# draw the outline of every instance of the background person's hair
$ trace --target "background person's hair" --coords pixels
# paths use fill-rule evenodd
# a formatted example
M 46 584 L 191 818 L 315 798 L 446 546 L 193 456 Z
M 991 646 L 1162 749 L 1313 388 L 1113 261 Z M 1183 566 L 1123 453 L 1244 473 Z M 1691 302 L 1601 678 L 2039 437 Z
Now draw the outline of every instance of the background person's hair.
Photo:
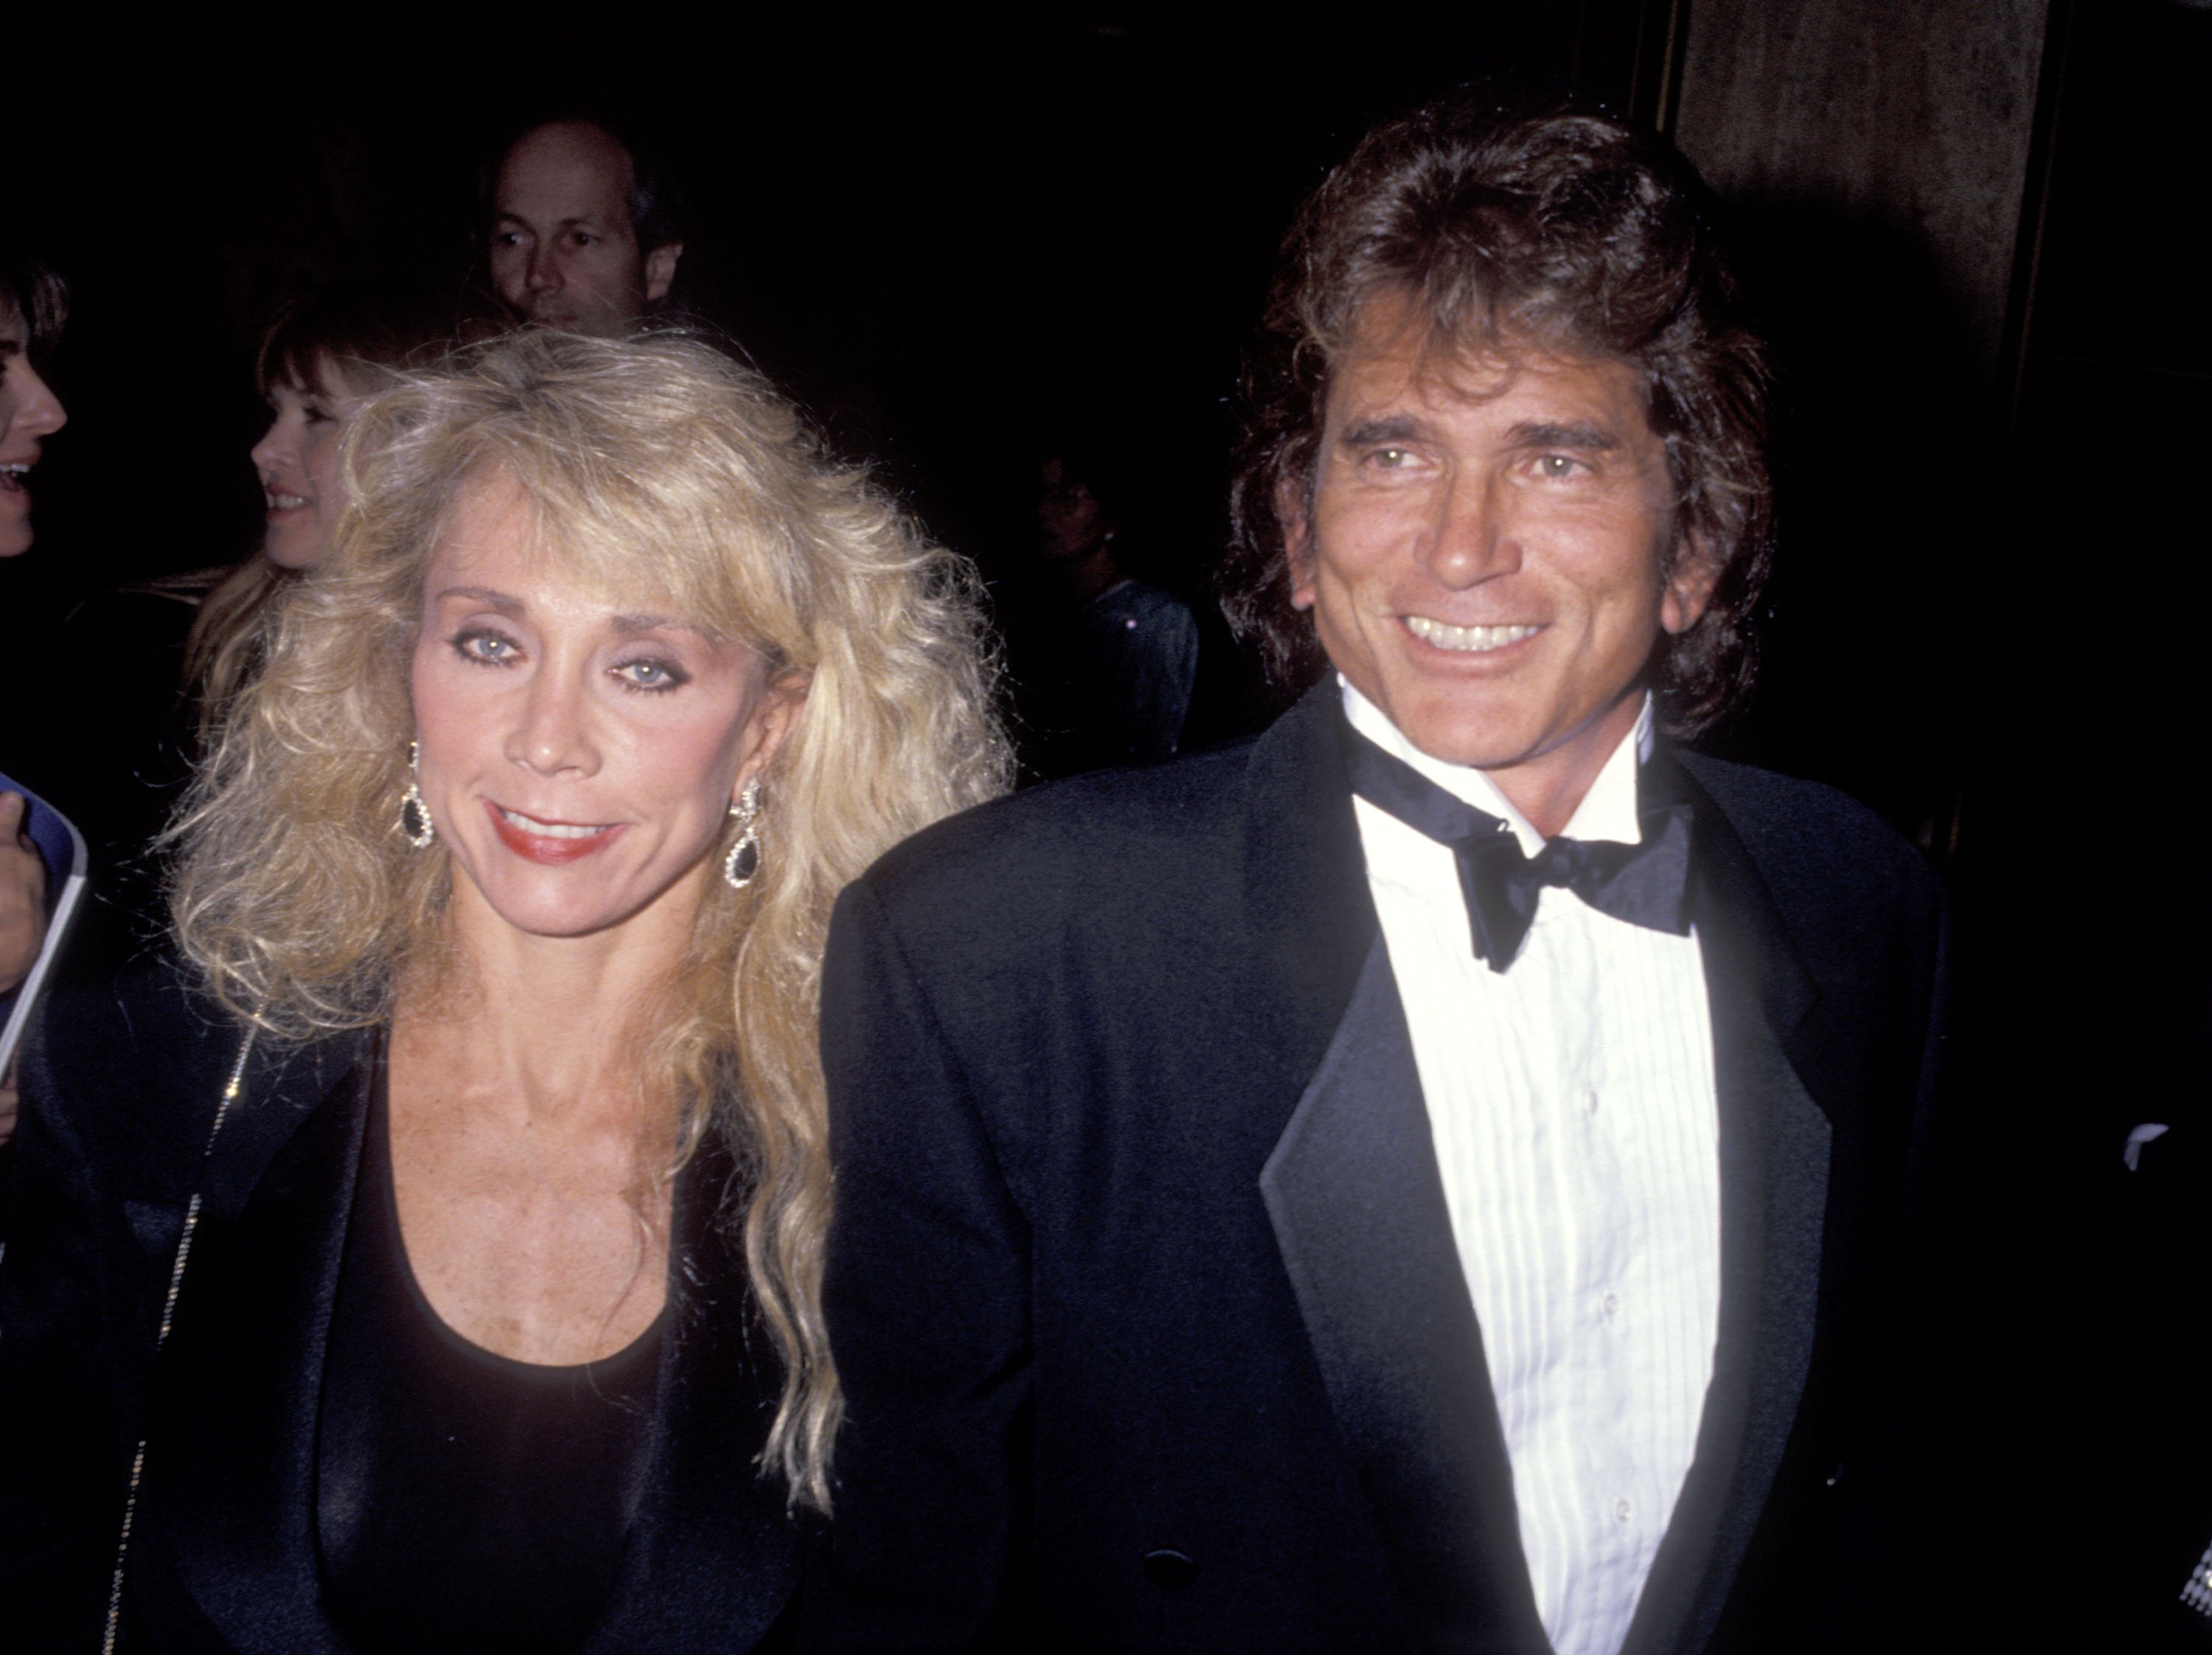
M 642 1070 L 680 1112 L 679 1166 L 708 1130 L 723 1131 L 747 1173 L 742 1231 L 750 1276 L 786 1367 L 785 1392 L 764 1455 L 802 1502 L 828 1508 L 828 1460 L 842 1406 L 820 1307 L 822 1253 L 831 1193 L 817 1028 L 820 958 L 834 898 L 884 850 L 930 821 L 1004 789 L 1009 759 L 989 711 L 990 673 L 975 579 L 855 469 L 830 461 L 791 408 L 757 376 L 693 340 L 664 335 L 618 343 L 527 331 L 493 342 L 434 372 L 408 376 L 360 414 L 343 449 L 352 491 L 331 554 L 282 603 L 262 675 L 243 692 L 182 812 L 172 907 L 182 949 L 228 1010 L 276 1036 L 299 1040 L 386 1019 L 403 972 L 436 969 L 451 872 L 445 846 L 412 851 L 396 826 L 413 722 L 408 689 L 426 557 L 467 492 L 500 477 L 518 487 L 550 559 L 761 653 L 769 675 L 805 674 L 811 684 L 803 712 L 762 780 L 762 872 L 741 892 L 708 869 L 690 949 L 661 1005 Z
M 351 276 L 337 278 L 292 301 L 281 311 L 264 337 L 256 360 L 256 385 L 265 399 L 280 385 L 323 394 L 325 366 L 335 367 L 357 394 L 374 390 L 386 371 L 422 366 L 445 355 L 461 337 L 489 332 L 489 327 L 466 314 L 456 295 Z M 259 658 L 264 643 L 259 632 L 272 606 L 299 572 L 277 566 L 257 550 L 218 582 L 201 601 L 185 646 L 184 685 L 197 698 L 202 739 L 211 743 L 214 727 Z
M 42 262 L 0 246 L 0 316 L 20 322 L 26 336 L 26 353 L 35 366 L 43 366 L 55 347 L 67 319 L 69 300 L 68 286 L 58 274 Z
M 1280 501 L 1286 494 L 1309 524 L 1331 373 L 1370 299 L 1390 291 L 1408 294 L 1441 353 L 1536 351 L 1627 361 L 1644 379 L 1651 426 L 1664 444 L 1678 504 L 1672 558 L 1694 543 L 1721 570 L 1711 603 L 1699 625 L 1662 643 L 1656 681 L 1668 728 L 1689 737 L 1711 727 L 1747 694 L 1756 669 L 1752 618 L 1771 563 L 1771 488 L 1765 458 L 1770 386 L 1763 348 L 1744 321 L 1736 288 L 1716 245 L 1709 195 L 1687 164 L 1662 142 L 1601 117 L 1555 111 L 1532 114 L 1465 94 L 1437 101 L 1371 130 L 1297 209 L 1243 374 L 1244 417 L 1231 488 L 1231 543 L 1218 580 L 1224 612 L 1280 683 L 1299 687 L 1326 664 L 1310 617 L 1294 609 Z

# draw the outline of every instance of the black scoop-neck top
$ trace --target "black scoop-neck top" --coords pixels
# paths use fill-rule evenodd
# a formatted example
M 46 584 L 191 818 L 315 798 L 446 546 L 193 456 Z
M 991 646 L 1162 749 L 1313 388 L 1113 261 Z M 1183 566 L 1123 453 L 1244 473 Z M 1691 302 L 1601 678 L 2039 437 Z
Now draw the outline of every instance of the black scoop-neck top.
M 317 1507 L 325 1597 L 332 1619 L 361 1651 L 568 1651 L 580 1646 L 609 1605 L 636 1506 L 652 1433 L 665 1313 L 625 1349 L 588 1365 L 547 1366 L 514 1361 L 475 1345 L 443 1323 L 422 1292 L 406 1256 L 394 1191 L 386 1066 L 380 1042 L 360 1173 L 335 1301 L 321 1403 Z

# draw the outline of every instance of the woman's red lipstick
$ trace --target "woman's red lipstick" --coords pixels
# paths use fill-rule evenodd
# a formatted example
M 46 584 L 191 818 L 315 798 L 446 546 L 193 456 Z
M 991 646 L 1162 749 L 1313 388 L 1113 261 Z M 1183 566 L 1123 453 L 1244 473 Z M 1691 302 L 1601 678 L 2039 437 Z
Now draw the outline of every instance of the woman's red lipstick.
M 614 824 L 586 834 L 569 836 L 533 833 L 514 822 L 501 807 L 486 799 L 484 804 L 498 837 L 513 852 L 528 860 L 547 866 L 570 864 L 602 848 L 619 834 L 623 824 Z M 547 826 L 582 825 L 548 822 Z

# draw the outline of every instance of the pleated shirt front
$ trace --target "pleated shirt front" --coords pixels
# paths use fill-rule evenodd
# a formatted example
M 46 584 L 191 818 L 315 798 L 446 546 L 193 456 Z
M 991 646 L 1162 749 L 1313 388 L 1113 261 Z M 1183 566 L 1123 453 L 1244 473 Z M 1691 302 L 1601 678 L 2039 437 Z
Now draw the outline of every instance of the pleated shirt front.
M 1453 852 L 1363 800 L 1354 800 L 1370 883 L 1405 1010 L 1460 1258 L 1478 1319 L 1512 1470 L 1519 1527 L 1540 1618 L 1558 1655 L 1612 1655 L 1620 1649 L 1690 1465 L 1715 1358 L 1719 1293 L 1718 1133 L 1710 1012 L 1698 943 L 1601 915 L 1565 888 L 1547 888 L 1521 955 L 1501 974 L 1474 956 Z M 1481 772 L 1423 755 L 1348 684 L 1345 709 L 1357 730 L 1467 803 L 1508 822 L 1528 855 L 1545 842 Z M 1574 839 L 1638 842 L 1636 774 L 1652 743 L 1649 701 L 1637 728 L 1615 750 L 1565 830 Z

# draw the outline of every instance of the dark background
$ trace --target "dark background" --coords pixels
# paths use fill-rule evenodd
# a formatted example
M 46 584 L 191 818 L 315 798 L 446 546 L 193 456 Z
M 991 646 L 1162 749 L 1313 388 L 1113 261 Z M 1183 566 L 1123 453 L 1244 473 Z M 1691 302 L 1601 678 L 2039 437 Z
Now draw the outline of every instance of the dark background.
M 2212 10 L 2164 0 L 2058 1 L 2036 16 L 2033 96 L 2004 115 L 2029 135 L 2026 176 L 2005 181 L 2010 284 L 1978 302 L 1947 282 L 1924 220 L 1786 173 L 1727 196 L 1732 237 L 1778 347 L 1781 533 L 1763 699 L 1720 749 L 1848 787 L 1918 840 L 1951 878 L 1961 918 L 1960 1088 L 1942 1144 L 1929 1506 L 1964 1648 L 2151 1648 L 2197 1632 L 2164 1610 L 2212 1529 L 2212 1464 L 2196 1420 L 2212 1381 L 2199 1346 L 2212 1167 L 2188 1147 L 2207 1131 L 2211 909 L 2197 825 L 2212 571 L 2200 509 L 2207 473 Z M 21 677 L 9 717 L 91 723 L 128 666 L 61 619 L 104 588 L 245 555 L 259 533 L 252 347 L 274 305 L 321 274 L 362 264 L 452 279 L 466 264 L 477 158 L 521 114 L 586 103 L 653 130 L 685 161 L 696 208 L 677 295 L 807 401 L 841 445 L 874 458 L 939 536 L 1004 581 L 1021 563 L 1038 446 L 1071 420 L 1112 430 L 1137 464 L 1139 571 L 1200 603 L 1218 547 L 1237 353 L 1291 206 L 1372 119 L 1468 81 L 1579 97 L 1661 129 L 1677 119 L 1687 27 L 1730 0 L 1564 0 L 1223 24 L 1135 12 L 1000 25 L 725 22 L 709 28 L 619 15 L 424 24 L 379 15 L 316 33 L 161 24 L 21 39 L 4 82 L 10 163 L 0 221 L 67 273 L 76 304 L 55 381 L 72 415 L 40 471 L 40 544 L 0 573 L 0 630 Z M 1942 86 L 1978 71 L 1944 29 L 1956 4 L 1791 0 L 1805 41 Z M 1216 633 L 1200 738 L 1251 722 L 1259 701 Z M 2144 1119 L 2176 1128 L 2127 1175 L 2118 1143 Z
M 234 558 L 258 535 L 258 493 L 243 457 L 262 416 L 249 381 L 252 344 L 276 304 L 323 273 L 366 264 L 437 276 L 467 263 L 477 161 L 519 117 L 575 105 L 603 107 L 683 160 L 696 210 L 675 297 L 736 337 L 854 446 L 872 451 L 953 544 L 988 555 L 1010 495 L 1025 512 L 1040 427 L 1074 415 L 1113 424 L 1145 463 L 1163 569 L 1197 588 L 1218 537 L 1220 458 L 1237 352 L 1291 205 L 1372 119 L 1472 77 L 1620 100 L 1625 76 L 1601 52 L 1635 6 L 1472 7 L 1459 21 L 1348 33 L 1326 45 L 1178 21 L 657 29 L 643 42 L 474 36 L 428 59 L 374 38 L 357 51 L 267 39 L 178 39 L 176 65 L 136 41 L 119 67 L 79 51 L 29 76 L 37 142 L 11 184 L 6 219 L 70 273 L 77 303 L 62 372 L 75 429 L 51 450 L 40 510 L 41 560 L 126 573 Z

